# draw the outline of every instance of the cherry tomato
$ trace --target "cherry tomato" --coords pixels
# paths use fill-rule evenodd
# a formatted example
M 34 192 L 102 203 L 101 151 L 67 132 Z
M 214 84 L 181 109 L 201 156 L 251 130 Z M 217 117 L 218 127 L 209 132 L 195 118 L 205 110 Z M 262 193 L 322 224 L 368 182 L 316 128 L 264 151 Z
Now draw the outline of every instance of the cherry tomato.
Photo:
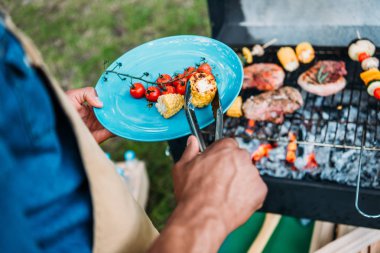
M 175 94 L 176 92 L 176 88 L 172 86 L 167 86 L 163 89 L 162 94 L 162 95 L 169 94 Z
M 181 84 L 176 87 L 176 93 L 183 95 L 185 95 L 186 89 L 186 83 L 182 84 Z
M 171 76 L 167 74 L 160 74 L 158 78 L 157 77 L 156 82 L 161 89 L 162 89 L 167 86 L 172 86 L 171 80 L 172 80 Z
M 172 85 L 175 87 L 180 84 L 180 78 L 181 80 L 184 76 L 184 74 L 176 74 L 175 76 L 174 74 Z
M 202 72 L 208 74 L 212 74 L 212 70 L 210 65 L 208 63 L 204 63 L 202 64 L 198 67 L 197 72 Z
M 359 53 L 358 57 L 358 61 L 361 62 L 370 57 L 366 52 L 361 52 L 363 53 Z
M 139 83 L 136 83 L 132 84 L 130 88 L 130 92 L 131 96 L 138 99 L 144 97 L 145 93 L 145 86 L 144 88 L 143 84 Z
M 374 91 L 374 97 L 379 100 L 380 100 L 380 88 L 376 88 Z
M 186 85 L 186 84 L 188 80 L 186 77 L 183 77 L 174 81 L 173 80 L 173 85 L 176 89 L 179 85 Z M 181 74 L 181 76 L 185 76 L 183 75 Z
M 145 95 L 146 99 L 151 102 L 156 102 L 158 98 L 161 94 L 160 89 L 158 87 L 154 86 L 151 86 L 147 88 Z
M 186 79 L 188 80 L 190 79 L 192 75 L 191 73 L 195 73 L 196 71 L 197 70 L 193 67 L 189 67 L 185 69 L 183 74 Z

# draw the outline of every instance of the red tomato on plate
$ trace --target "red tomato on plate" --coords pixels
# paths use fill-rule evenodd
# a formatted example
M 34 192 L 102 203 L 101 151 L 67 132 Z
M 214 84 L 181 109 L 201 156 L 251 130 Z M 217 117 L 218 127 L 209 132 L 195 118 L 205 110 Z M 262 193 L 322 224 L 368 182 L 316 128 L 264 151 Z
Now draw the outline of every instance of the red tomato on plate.
M 172 86 L 171 80 L 172 80 L 171 76 L 167 74 L 160 74 L 158 78 L 157 77 L 156 82 L 161 89 L 162 89 L 167 86 Z
M 151 86 L 147 88 L 145 95 L 146 99 L 151 102 L 157 102 L 158 97 L 161 95 L 160 89 L 158 87 L 154 86 Z
M 198 67 L 197 72 L 200 72 L 208 74 L 212 74 L 212 70 L 211 66 L 207 63 L 204 63 L 202 64 Z
M 144 97 L 145 93 L 145 86 L 144 88 L 143 84 L 139 83 L 133 83 L 130 87 L 130 92 L 131 96 L 138 99 Z
M 164 88 L 162 92 L 162 95 L 169 94 L 175 94 L 176 92 L 176 88 L 172 86 L 168 86 Z
M 196 71 L 196 69 L 195 68 L 190 66 L 191 67 L 189 67 L 185 69 L 183 74 L 188 81 L 191 77 L 193 72 L 194 74 Z
M 182 78 L 180 78 L 178 77 L 174 82 L 173 80 L 173 85 L 176 89 L 179 85 L 186 85 L 186 84 L 188 80 L 186 77 L 182 77 L 185 76 L 181 74 Z
M 186 89 L 186 83 L 185 83 L 178 85 L 176 88 L 176 93 L 183 95 L 185 95 Z

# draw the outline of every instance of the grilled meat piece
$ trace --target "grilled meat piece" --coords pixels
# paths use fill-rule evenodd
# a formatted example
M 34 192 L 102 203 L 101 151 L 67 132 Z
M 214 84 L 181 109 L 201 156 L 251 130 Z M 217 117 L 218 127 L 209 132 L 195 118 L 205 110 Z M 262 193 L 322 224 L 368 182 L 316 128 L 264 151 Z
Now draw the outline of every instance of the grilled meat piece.
M 243 110 L 246 118 L 251 119 L 257 121 L 269 121 L 278 124 L 282 123 L 284 119 L 284 115 L 292 113 L 298 109 L 304 104 L 303 99 L 300 93 L 297 89 L 290 87 L 284 87 L 274 91 L 269 91 L 256 96 L 253 96 L 246 100 L 243 105 Z
M 344 61 L 336 61 L 326 60 L 324 61 L 319 61 L 312 67 L 308 70 L 301 74 L 298 79 L 298 84 L 305 90 L 311 93 L 321 96 L 328 96 L 337 93 L 343 89 L 346 85 L 346 81 L 344 77 L 347 73 Z
M 255 88 L 264 91 L 275 90 L 279 88 L 283 85 L 285 74 L 284 70 L 276 64 L 270 63 L 258 63 L 244 68 L 244 80 L 243 89 L 248 88 Z

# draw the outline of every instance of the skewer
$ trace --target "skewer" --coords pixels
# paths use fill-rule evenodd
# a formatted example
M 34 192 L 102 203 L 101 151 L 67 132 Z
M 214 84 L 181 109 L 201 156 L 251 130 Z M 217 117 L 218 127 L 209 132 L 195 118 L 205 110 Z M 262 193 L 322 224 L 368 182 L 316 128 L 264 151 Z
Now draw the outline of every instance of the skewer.
M 272 45 L 277 42 L 278 39 L 276 38 L 273 39 L 267 42 L 262 46 L 264 49 Z
M 357 37 L 360 41 L 361 37 L 359 30 L 356 30 Z

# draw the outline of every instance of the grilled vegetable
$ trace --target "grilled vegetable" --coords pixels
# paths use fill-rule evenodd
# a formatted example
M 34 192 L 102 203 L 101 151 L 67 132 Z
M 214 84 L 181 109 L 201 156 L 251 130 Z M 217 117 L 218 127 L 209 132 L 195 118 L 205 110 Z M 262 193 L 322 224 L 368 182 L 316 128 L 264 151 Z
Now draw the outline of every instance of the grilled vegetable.
M 377 80 L 370 82 L 367 89 L 368 94 L 375 97 L 376 99 L 380 99 L 380 80 Z
M 294 71 L 295 70 L 299 67 L 299 63 L 295 52 L 294 51 L 291 47 L 281 47 L 277 53 L 277 56 L 284 69 L 290 72 Z
M 370 55 L 369 55 L 365 52 L 361 52 L 363 53 L 359 53 L 358 56 L 358 60 L 360 63 L 364 61 L 366 59 L 370 57 Z
M 169 118 L 171 117 L 180 111 L 184 105 L 184 96 L 179 94 L 167 94 L 165 95 L 161 95 L 158 99 L 156 105 L 156 107 L 159 113 L 165 118 Z
M 361 66 L 363 70 L 368 70 L 372 68 L 376 68 L 375 69 L 379 67 L 379 60 L 375 57 L 370 57 L 366 59 L 361 62 Z
M 315 56 L 315 52 L 311 44 L 307 42 L 303 42 L 299 44 L 298 44 L 295 50 L 298 59 L 301 63 L 305 63 L 305 64 L 309 63 L 313 60 Z
M 243 47 L 242 49 L 242 53 L 244 57 L 244 58 L 246 61 L 246 63 L 251 64 L 253 61 L 253 57 L 252 53 L 247 47 Z
M 380 71 L 377 69 L 370 69 L 366 71 L 361 73 L 360 76 L 363 81 L 367 87 L 371 81 L 377 80 L 380 80 Z
M 369 55 L 369 56 L 373 56 L 375 52 L 376 48 L 374 44 L 369 40 L 365 39 L 357 39 L 359 40 L 355 40 L 351 43 L 350 44 L 348 50 L 348 54 L 351 59 L 355 61 L 359 61 L 358 57 L 360 53 L 365 53 Z
M 258 45 L 254 45 L 252 49 L 252 55 L 263 56 L 265 52 L 265 48 L 263 46 L 256 44 Z
M 190 79 L 190 84 L 192 99 L 191 101 L 194 106 L 200 108 L 204 107 L 211 103 L 216 94 L 217 88 L 215 80 L 213 76 L 208 74 L 202 73 L 194 73 Z
M 243 115 L 242 110 L 242 97 L 240 96 L 238 96 L 235 100 L 232 105 L 228 110 L 226 114 L 230 117 L 234 117 L 238 118 L 242 116 Z

